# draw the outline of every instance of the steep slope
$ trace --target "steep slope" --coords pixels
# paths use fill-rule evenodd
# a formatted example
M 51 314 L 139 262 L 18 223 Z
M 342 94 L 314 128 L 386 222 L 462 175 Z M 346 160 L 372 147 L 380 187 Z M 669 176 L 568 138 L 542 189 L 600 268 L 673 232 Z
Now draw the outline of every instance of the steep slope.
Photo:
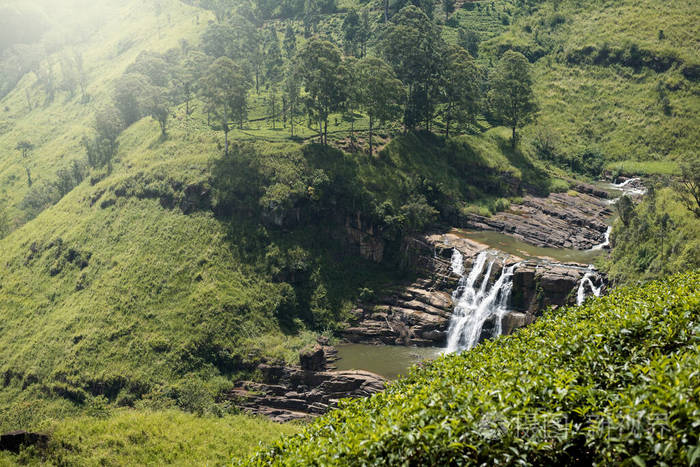
M 484 48 L 499 51 L 512 47 L 525 53 L 535 64 L 538 101 L 541 108 L 538 120 L 528 131 L 542 155 L 566 167 L 583 169 L 607 162 L 608 168 L 627 173 L 673 173 L 673 165 L 661 161 L 671 161 L 695 152 L 698 136 L 698 105 L 700 54 L 694 45 L 700 32 L 700 9 L 694 1 L 665 2 L 658 0 L 635 1 L 574 2 L 570 1 L 542 2 L 517 12 L 512 27 L 504 34 L 483 44 Z

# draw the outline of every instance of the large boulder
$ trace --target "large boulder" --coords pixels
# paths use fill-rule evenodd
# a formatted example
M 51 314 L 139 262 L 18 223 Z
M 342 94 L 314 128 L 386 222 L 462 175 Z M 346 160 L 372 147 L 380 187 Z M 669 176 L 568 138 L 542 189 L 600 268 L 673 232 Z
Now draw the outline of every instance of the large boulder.
M 322 371 L 326 369 L 326 359 L 324 349 L 321 345 L 317 344 L 312 347 L 304 349 L 299 355 L 300 365 L 303 370 L 310 371 Z

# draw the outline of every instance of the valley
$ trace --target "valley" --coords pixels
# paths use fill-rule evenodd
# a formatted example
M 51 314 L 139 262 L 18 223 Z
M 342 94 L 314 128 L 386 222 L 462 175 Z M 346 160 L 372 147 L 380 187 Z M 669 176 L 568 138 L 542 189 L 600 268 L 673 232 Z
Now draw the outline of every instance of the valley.
M 700 243 L 699 70 L 700 7 L 693 1 L 493 0 L 7 0 L 0 3 L 0 466 L 29 465 L 695 465 L 700 459 L 700 442 L 691 423 L 700 417 L 697 393 Z

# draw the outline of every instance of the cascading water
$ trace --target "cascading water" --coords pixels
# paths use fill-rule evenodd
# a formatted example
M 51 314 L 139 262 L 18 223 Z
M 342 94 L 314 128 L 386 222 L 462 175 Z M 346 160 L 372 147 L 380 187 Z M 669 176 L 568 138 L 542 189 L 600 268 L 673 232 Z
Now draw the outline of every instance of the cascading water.
M 593 271 L 586 273 L 581 280 L 579 287 L 577 291 L 577 305 L 581 305 L 585 301 L 586 295 L 586 286 L 588 286 L 593 296 L 598 297 L 601 295 L 602 286 L 596 287 L 592 280 L 595 275 Z
M 464 277 L 463 259 L 462 254 L 454 248 L 452 258 L 452 271 L 461 276 L 458 286 L 453 295 L 453 300 L 456 304 L 453 312 L 448 330 L 447 345 L 446 351 L 450 353 L 469 349 L 475 346 L 479 341 L 484 324 L 489 319 L 495 317 L 496 322 L 494 335 L 500 335 L 502 331 L 501 320 L 508 311 L 507 307 L 512 288 L 512 277 L 517 264 L 509 267 L 503 267 L 500 277 L 489 287 L 490 276 L 494 265 L 499 258 L 494 254 L 486 250 L 478 255 L 469 274 Z M 480 277 L 483 277 L 477 290 L 476 284 Z M 487 270 L 482 275 L 485 265 Z
M 610 244 L 610 236 L 612 232 L 612 228 L 613 227 L 609 226 L 606 231 L 604 236 L 604 240 L 601 244 L 593 246 L 590 251 L 596 251 L 601 250 L 609 246 Z

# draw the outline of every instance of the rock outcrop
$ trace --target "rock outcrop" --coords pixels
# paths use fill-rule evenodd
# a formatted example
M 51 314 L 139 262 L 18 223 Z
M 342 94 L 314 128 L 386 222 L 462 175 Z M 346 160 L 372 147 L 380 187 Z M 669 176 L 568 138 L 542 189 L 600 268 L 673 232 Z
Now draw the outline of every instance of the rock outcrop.
M 612 213 L 609 203 L 603 198 L 585 193 L 570 194 L 558 193 L 545 198 L 529 196 L 525 197 L 522 204 L 512 205 L 508 211 L 498 213 L 489 218 L 473 214 L 466 215 L 462 220 L 464 228 L 501 232 L 537 246 L 559 248 L 572 248 L 586 251 L 604 242 L 608 226 L 605 221 Z
M 311 418 L 322 414 L 337 404 L 341 398 L 365 397 L 380 391 L 384 388 L 385 378 L 370 372 L 357 370 L 349 371 L 328 371 L 329 363 L 335 361 L 337 352 L 324 338 L 319 338 L 319 342 L 312 347 L 301 351 L 299 357 L 300 363 L 299 367 L 262 363 L 257 366 L 257 370 L 262 374 L 262 382 L 239 381 L 232 390 L 223 396 L 250 413 L 266 416 L 276 421 L 281 422 Z
M 459 284 L 460 277 L 453 272 L 451 262 L 454 249 L 459 250 L 463 258 L 464 271 L 470 271 L 478 254 L 490 248 L 486 245 L 449 233 L 407 239 L 402 253 L 406 263 L 420 277 L 410 284 L 390 290 L 374 303 L 359 307 L 353 311 L 354 318 L 341 335 L 350 342 L 359 343 L 428 346 L 443 346 L 446 341 L 447 332 L 454 305 L 452 294 Z M 504 316 L 501 322 L 503 333 L 507 334 L 534 321 L 547 306 L 560 306 L 575 303 L 577 291 L 584 277 L 591 272 L 587 265 L 573 263 L 565 264 L 548 261 L 524 260 L 516 256 L 498 253 L 500 259 L 493 267 L 489 282 L 493 283 L 500 274 L 502 268 L 515 265 L 510 307 L 513 311 Z M 487 322 L 484 326 L 483 336 L 487 336 L 496 323 Z M 599 286 L 602 279 L 599 275 L 591 279 Z
M 280 422 L 307 419 L 320 415 L 336 405 L 341 398 L 366 397 L 383 390 L 385 382 L 384 378 L 371 372 L 357 370 L 349 371 L 311 371 L 295 367 L 261 364 L 257 367 L 263 376 L 263 382 L 244 381 L 237 383 L 236 387 L 225 396 L 248 412 L 266 416 Z

